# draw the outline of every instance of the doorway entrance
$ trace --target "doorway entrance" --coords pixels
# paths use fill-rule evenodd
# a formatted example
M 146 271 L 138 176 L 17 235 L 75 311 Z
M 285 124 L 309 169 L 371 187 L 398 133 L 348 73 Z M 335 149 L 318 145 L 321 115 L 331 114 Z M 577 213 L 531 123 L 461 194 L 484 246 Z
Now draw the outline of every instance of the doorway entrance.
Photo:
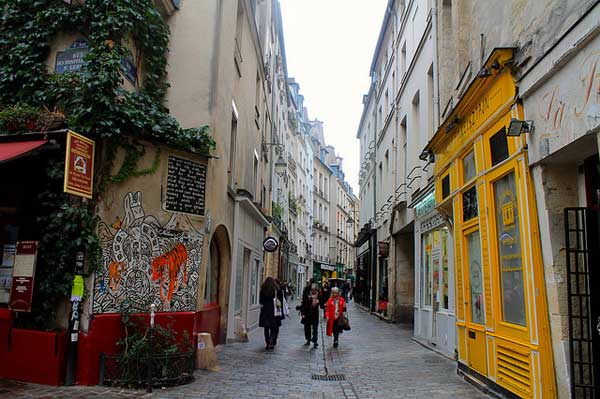
M 597 359 L 600 354 L 600 295 L 592 289 L 600 282 L 600 274 L 593 266 L 598 264 L 600 257 L 600 240 L 598 216 L 600 189 L 600 165 L 597 155 L 585 160 L 586 202 L 588 207 L 568 208 L 564 209 L 565 225 L 566 258 L 568 282 L 569 336 L 570 350 L 571 396 L 575 398 L 600 398 L 600 363 Z

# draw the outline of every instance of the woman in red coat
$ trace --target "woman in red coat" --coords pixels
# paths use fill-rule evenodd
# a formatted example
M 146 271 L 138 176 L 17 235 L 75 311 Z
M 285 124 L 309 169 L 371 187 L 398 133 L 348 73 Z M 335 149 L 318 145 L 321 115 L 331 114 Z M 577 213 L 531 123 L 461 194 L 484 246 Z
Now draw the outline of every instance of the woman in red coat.
M 337 322 L 340 316 L 346 313 L 346 305 L 344 299 L 340 295 L 339 288 L 335 287 L 331 289 L 331 297 L 327 301 L 325 307 L 325 313 L 327 321 L 327 336 L 334 336 L 334 342 L 333 346 L 338 347 L 339 334 L 342 331 L 340 327 L 338 327 Z

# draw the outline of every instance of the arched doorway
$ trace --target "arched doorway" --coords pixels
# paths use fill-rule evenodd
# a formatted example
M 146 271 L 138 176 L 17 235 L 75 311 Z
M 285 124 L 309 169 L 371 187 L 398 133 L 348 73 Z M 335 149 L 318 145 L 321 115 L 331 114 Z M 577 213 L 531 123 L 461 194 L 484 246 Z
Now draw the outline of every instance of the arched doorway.
M 204 305 L 203 309 L 211 310 L 211 319 L 218 318 L 218 338 L 217 343 L 224 343 L 226 338 L 229 291 L 229 283 L 231 259 L 231 249 L 229 235 L 225 226 L 219 225 L 214 232 L 209 245 L 209 249 L 205 285 Z

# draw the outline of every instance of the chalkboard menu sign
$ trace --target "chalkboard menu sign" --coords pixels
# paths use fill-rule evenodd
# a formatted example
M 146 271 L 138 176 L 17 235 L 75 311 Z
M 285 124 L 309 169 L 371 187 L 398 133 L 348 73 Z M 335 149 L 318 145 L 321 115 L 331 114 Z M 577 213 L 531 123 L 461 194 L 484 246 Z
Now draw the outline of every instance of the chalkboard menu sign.
M 173 156 L 169 156 L 168 160 L 167 181 L 167 191 L 165 209 L 168 211 L 179 212 L 197 215 L 204 215 L 205 211 L 205 201 L 206 173 L 207 169 L 206 165 Z

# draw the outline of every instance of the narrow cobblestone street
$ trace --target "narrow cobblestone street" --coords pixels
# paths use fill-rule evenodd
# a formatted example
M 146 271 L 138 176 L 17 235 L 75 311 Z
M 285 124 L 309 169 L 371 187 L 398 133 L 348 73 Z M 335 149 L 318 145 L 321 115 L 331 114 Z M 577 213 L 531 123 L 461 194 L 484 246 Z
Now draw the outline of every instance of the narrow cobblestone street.
M 411 340 L 412 330 L 405 327 L 383 322 L 352 304 L 350 308 L 351 331 L 340 336 L 340 348 L 332 349 L 332 339 L 324 334 L 325 324 L 321 323 L 320 344 L 318 349 L 304 346 L 303 329 L 295 313 L 291 319 L 284 322 L 275 352 L 264 352 L 262 329 L 256 329 L 250 335 L 250 342 L 227 345 L 218 348 L 219 368 L 218 372 L 196 371 L 195 381 L 189 385 L 157 391 L 150 395 L 144 392 L 94 387 L 68 387 L 52 388 L 31 384 L 24 384 L 0 381 L 0 396 L 8 398 L 67 398 L 98 397 L 213 398 L 364 398 L 403 398 L 407 399 L 426 398 L 430 399 L 453 398 L 470 399 L 489 397 L 456 376 L 456 363 L 423 347 Z M 342 381 L 329 381 L 315 380 L 312 376 L 336 376 L 344 376 Z

